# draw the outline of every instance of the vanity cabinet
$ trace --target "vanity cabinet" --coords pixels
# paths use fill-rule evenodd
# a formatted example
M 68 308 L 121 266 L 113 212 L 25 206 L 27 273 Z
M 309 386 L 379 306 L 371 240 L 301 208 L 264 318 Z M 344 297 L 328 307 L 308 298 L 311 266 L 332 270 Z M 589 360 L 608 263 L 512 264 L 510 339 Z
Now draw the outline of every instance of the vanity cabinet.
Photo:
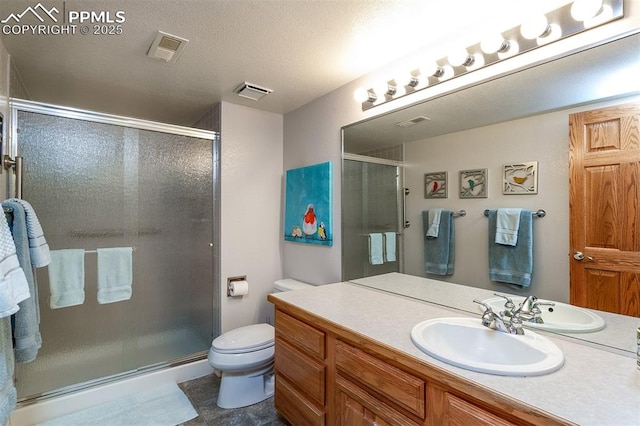
M 275 397 L 275 408 L 294 425 L 311 425 L 318 426 L 325 425 L 326 381 L 326 370 L 325 355 L 326 333 L 315 328 L 281 311 L 276 311 L 275 358 L 275 372 L 276 376 Z
M 322 425 L 356 426 L 361 425 L 439 426 L 444 425 L 553 425 L 569 423 L 452 374 L 438 367 L 385 346 L 343 327 L 275 299 L 269 299 L 276 304 L 276 351 L 275 360 L 276 382 L 275 407 L 293 426 Z

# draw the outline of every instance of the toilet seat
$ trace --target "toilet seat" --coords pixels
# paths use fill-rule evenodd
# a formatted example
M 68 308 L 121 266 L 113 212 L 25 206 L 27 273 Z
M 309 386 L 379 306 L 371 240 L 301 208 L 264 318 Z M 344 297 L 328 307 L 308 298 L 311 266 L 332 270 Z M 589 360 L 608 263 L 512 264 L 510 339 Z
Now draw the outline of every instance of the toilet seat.
M 212 341 L 212 350 L 221 354 L 243 354 L 245 353 L 259 351 L 273 346 L 275 334 L 274 327 L 269 324 L 264 323 L 246 326 L 234 329 L 222 334 Z
M 219 370 L 231 372 L 236 371 L 249 371 L 253 369 L 273 363 L 275 349 L 273 345 L 272 346 L 256 351 L 240 353 L 221 353 L 213 348 L 209 349 L 208 360 L 210 365 Z

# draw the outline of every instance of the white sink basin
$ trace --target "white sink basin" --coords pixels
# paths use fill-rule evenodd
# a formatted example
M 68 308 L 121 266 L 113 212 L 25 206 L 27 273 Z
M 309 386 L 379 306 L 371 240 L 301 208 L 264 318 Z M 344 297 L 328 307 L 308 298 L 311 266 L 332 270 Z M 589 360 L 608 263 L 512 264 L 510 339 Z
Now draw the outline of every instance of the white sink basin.
M 592 312 L 582 308 L 559 302 L 554 302 L 556 306 L 539 306 L 542 312 L 541 317 L 544 323 L 540 324 L 526 321 L 523 321 L 523 326 L 530 328 L 556 332 L 573 333 L 586 333 L 598 331 L 605 327 L 605 322 L 601 317 Z M 505 299 L 500 297 L 486 299 L 482 302 L 489 304 L 496 314 L 504 310 Z M 516 306 L 523 302 L 525 297 L 511 297 Z M 540 302 L 552 302 L 548 300 L 539 299 Z M 480 305 L 481 310 L 485 309 Z
M 560 349 L 550 340 L 531 331 L 527 330 L 524 335 L 515 335 L 490 329 L 482 325 L 480 318 L 439 318 L 422 322 L 413 327 L 411 334 L 412 341 L 418 348 L 429 355 L 446 363 L 477 372 L 508 376 L 536 376 L 550 373 L 561 368 L 564 362 L 564 357 Z

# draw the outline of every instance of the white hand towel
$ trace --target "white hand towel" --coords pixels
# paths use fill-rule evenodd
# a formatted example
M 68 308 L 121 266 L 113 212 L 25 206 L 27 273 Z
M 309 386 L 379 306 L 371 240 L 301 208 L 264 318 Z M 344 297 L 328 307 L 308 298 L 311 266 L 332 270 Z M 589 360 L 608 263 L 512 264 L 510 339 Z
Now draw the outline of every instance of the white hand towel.
M 20 266 L 16 253 L 16 247 L 5 216 L 4 214 L 0 214 L 0 318 L 10 316 L 19 310 L 18 304 L 31 296 L 27 280 L 24 272 Z
M 439 232 L 442 210 L 444 209 L 428 209 L 428 219 L 429 227 L 427 231 L 426 237 L 438 238 Z
M 132 257 L 133 247 L 117 247 L 115 248 L 109 248 L 97 249 L 98 294 L 97 295 L 98 303 L 103 304 L 116 302 L 130 299 L 132 295 L 132 282 L 133 276 Z
M 368 238 L 369 242 L 369 261 L 371 265 L 378 265 L 383 263 L 383 237 L 381 233 L 370 233 Z
M 50 296 L 49 304 L 51 309 L 55 309 L 79 305 L 83 303 L 85 298 L 84 285 L 84 250 L 80 249 L 65 249 L 50 251 L 51 261 L 48 267 L 49 276 Z
M 385 246 L 385 262 L 392 262 L 396 261 L 396 232 L 387 232 L 384 234 Z
M 496 226 L 495 243 L 500 244 L 513 246 L 517 245 L 518 232 L 520 223 L 520 218 L 521 208 L 505 208 L 501 209 L 498 209 L 496 217 Z
M 49 264 L 51 260 L 49 247 L 44 236 L 44 232 L 33 208 L 27 201 L 16 198 L 12 198 L 6 201 L 14 201 L 20 203 L 25 210 L 27 227 L 27 233 L 29 242 L 31 263 L 35 267 L 43 267 Z

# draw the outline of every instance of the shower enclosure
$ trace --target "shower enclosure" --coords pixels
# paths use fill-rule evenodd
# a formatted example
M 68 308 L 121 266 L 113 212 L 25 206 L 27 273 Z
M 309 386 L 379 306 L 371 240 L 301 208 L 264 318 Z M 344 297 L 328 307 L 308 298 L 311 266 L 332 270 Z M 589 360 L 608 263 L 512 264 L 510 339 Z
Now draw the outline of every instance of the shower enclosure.
M 23 198 L 35 208 L 51 250 L 84 249 L 85 301 L 81 305 L 56 309 L 50 308 L 48 271 L 46 267 L 37 269 L 42 346 L 34 363 L 16 364 L 16 384 L 20 401 L 32 401 L 135 374 L 194 360 L 205 356 L 213 337 L 219 334 L 219 284 L 214 270 L 217 266 L 217 226 L 216 201 L 219 140 L 217 133 L 213 132 L 14 100 L 12 109 L 10 154 L 24 157 Z M 133 291 L 130 300 L 106 304 L 97 303 L 97 249 L 109 247 L 133 247 Z
M 402 177 L 400 162 L 356 155 L 345 154 L 343 155 L 342 200 L 342 280 L 348 280 L 386 273 L 403 271 L 402 234 Z M 385 261 L 381 264 L 371 264 L 369 257 L 369 234 L 392 232 L 396 234 L 396 261 Z

